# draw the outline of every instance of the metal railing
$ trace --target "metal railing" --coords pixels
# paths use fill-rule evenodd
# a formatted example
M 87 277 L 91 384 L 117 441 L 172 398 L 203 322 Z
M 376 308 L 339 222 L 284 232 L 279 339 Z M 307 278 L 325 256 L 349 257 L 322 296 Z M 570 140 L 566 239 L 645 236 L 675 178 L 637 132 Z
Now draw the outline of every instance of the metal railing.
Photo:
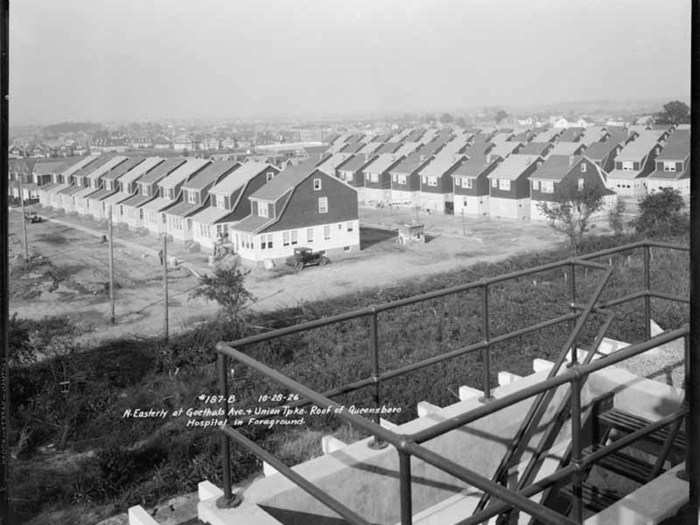
M 572 439 L 571 464 L 530 485 L 511 490 L 423 447 L 422 443 L 533 396 L 543 396 L 551 389 L 569 383 L 572 432 L 575 437 L 580 429 L 581 403 L 580 390 L 589 374 L 670 341 L 683 338 L 687 347 L 688 327 L 666 332 L 650 340 L 651 300 L 655 298 L 685 303 L 687 299 L 651 290 L 651 248 L 688 251 L 687 247 L 646 241 L 642 241 L 565 260 L 398 300 L 248 337 L 229 343 L 217 343 L 219 375 L 224 411 L 228 414 L 228 381 L 229 359 L 234 359 L 300 396 L 303 404 L 313 403 L 322 408 L 341 408 L 332 398 L 373 385 L 374 406 L 380 407 L 381 382 L 472 352 L 480 351 L 483 365 L 482 382 L 484 397 L 490 402 L 412 434 L 398 434 L 378 425 L 378 414 L 375 421 L 343 411 L 336 414 L 340 419 L 396 448 L 399 456 L 401 524 L 412 523 L 411 488 L 411 456 L 416 457 L 498 499 L 462 523 L 477 523 L 512 509 L 522 510 L 545 523 L 581 523 L 581 474 L 585 466 L 619 449 L 624 438 L 583 457 L 579 437 Z M 369 318 L 369 346 L 373 372 L 371 376 L 320 394 L 241 352 L 241 347 L 357 318 Z M 475 289 L 482 290 L 482 341 L 475 343 L 389 371 L 381 372 L 379 365 L 378 313 Z M 565 322 L 574 325 L 563 351 L 561 361 L 572 351 L 571 369 L 499 399 L 492 398 L 490 379 L 490 354 L 492 345 Z M 569 313 L 494 337 L 489 333 L 489 287 L 497 283 L 563 267 L 568 268 L 571 300 Z M 591 363 L 580 365 L 575 356 L 576 341 L 590 312 L 609 314 L 608 308 L 640 299 L 644 300 L 646 341 L 625 348 Z M 233 428 L 224 425 L 221 438 L 224 493 L 222 504 L 236 504 L 238 500 L 231 490 L 230 461 L 230 439 L 252 452 L 300 487 L 351 523 L 367 523 L 362 518 L 265 451 Z M 615 255 L 642 248 L 644 290 L 602 303 L 597 303 L 612 270 L 609 266 L 591 261 L 597 258 Z M 574 476 L 575 520 L 570 519 L 527 498 L 562 480 Z M 603 279 L 585 306 L 576 303 L 576 266 L 603 272 Z M 680 410 L 628 436 L 637 439 L 686 416 L 685 404 Z

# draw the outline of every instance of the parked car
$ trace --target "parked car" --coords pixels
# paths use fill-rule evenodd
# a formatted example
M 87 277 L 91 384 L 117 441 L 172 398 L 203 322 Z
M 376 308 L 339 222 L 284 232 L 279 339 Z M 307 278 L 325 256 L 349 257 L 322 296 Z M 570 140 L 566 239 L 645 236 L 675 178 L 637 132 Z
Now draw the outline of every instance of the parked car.
M 43 221 L 42 217 L 36 214 L 36 212 L 28 212 L 30 213 L 25 213 L 25 221 L 32 223 L 39 223 Z
M 301 271 L 305 266 L 322 265 L 328 264 L 330 261 L 327 256 L 326 258 L 325 251 L 313 252 L 309 247 L 300 247 L 294 249 L 294 254 L 286 259 L 286 264 L 295 268 L 296 271 Z

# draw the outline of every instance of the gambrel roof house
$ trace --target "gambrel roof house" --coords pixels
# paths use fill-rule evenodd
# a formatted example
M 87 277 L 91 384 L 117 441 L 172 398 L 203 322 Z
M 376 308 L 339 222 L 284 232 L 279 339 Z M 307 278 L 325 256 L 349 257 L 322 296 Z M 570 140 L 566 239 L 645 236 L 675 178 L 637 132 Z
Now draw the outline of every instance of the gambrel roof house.
M 229 174 L 235 171 L 240 165 L 237 161 L 225 160 L 212 162 L 192 175 L 182 184 L 180 194 L 175 204 L 165 209 L 164 212 L 168 217 L 187 217 L 198 211 L 208 203 L 208 193 L 210 188 L 215 184 L 220 182 Z
M 484 149 L 473 148 L 469 150 L 469 157 L 458 165 L 452 174 L 454 182 L 455 194 L 468 195 L 489 195 L 489 182 L 487 176 L 503 159 L 497 156 L 488 159 Z
M 397 154 L 383 154 L 376 157 L 363 168 L 365 179 L 365 187 L 373 187 L 390 188 L 390 180 L 388 177 L 389 171 L 395 167 L 404 157 Z
M 381 147 L 383 143 L 382 142 L 378 142 L 372 141 L 364 145 L 361 149 L 356 152 L 359 154 L 373 154 Z
M 136 194 L 138 187 L 136 181 L 151 170 L 165 161 L 165 159 L 158 157 L 148 157 L 136 166 L 120 175 L 113 172 L 104 177 L 105 188 L 113 188 L 116 192 L 104 199 L 104 206 L 116 205 Z
M 209 189 L 209 207 L 192 216 L 192 221 L 204 224 L 212 224 L 224 222 L 236 222 L 250 215 L 250 203 L 249 196 L 273 179 L 275 175 L 279 173 L 279 169 L 267 163 L 253 161 L 249 161 L 242 164 L 236 169 L 229 173 Z
M 327 174 L 331 175 L 336 176 L 336 168 L 353 156 L 353 153 L 342 153 L 334 154 L 327 158 L 316 167 L 320 170 Z
M 690 130 L 675 130 L 668 139 L 666 144 L 661 152 L 655 159 L 655 170 L 649 175 L 649 179 L 674 180 L 686 179 L 690 177 Z
M 453 192 L 453 180 L 451 176 L 462 161 L 466 158 L 465 155 L 455 154 L 442 150 L 435 155 L 422 169 L 419 169 L 420 185 L 421 192 L 434 193 L 440 193 L 444 194 Z
M 541 156 L 537 155 L 517 154 L 511 154 L 500 163 L 495 170 L 488 175 L 489 180 L 503 180 L 514 181 L 525 175 L 528 169 L 534 166 L 537 162 L 542 160 Z
M 632 141 L 627 143 L 618 154 L 614 162 L 614 169 L 609 172 L 609 183 L 617 192 L 626 195 L 634 195 L 640 198 L 646 194 L 646 186 L 643 179 L 654 170 L 654 160 L 662 148 L 658 141 L 658 135 L 654 132 L 645 131 Z
M 126 161 L 119 164 L 116 168 L 111 170 L 102 176 L 102 188 L 87 196 L 88 200 L 92 200 L 99 201 L 115 193 L 118 189 L 114 181 L 134 168 L 146 159 L 143 157 L 129 157 Z
M 163 160 L 165 161 L 159 163 L 140 177 L 137 181 L 138 194 L 121 203 L 126 206 L 139 207 L 158 196 L 157 183 L 185 163 L 187 159 L 180 157 L 174 157 Z
M 585 151 L 585 155 L 599 166 L 606 172 L 610 172 L 614 167 L 614 162 L 615 158 L 623 146 L 608 137 L 608 141 L 592 143 Z
M 344 163 L 339 166 L 336 170 L 338 177 L 354 187 L 360 187 L 364 185 L 364 175 L 362 172 L 362 168 L 374 159 L 377 155 L 361 154 L 356 154 L 347 159 Z
M 161 179 L 157 184 L 159 190 L 157 198 L 144 204 L 142 207 L 144 211 L 160 211 L 174 203 L 179 196 L 181 187 L 188 178 L 205 168 L 211 161 L 203 159 L 188 158 L 181 165 Z
M 532 130 L 528 129 L 514 135 L 507 140 L 518 142 L 527 143 L 531 141 L 535 137 L 536 133 Z

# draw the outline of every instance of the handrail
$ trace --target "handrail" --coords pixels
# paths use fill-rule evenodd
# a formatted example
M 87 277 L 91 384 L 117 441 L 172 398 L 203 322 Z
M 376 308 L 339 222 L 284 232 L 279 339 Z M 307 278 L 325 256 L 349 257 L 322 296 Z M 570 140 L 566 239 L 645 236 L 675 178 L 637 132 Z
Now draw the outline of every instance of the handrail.
M 688 247 L 645 241 L 630 244 L 444 289 L 438 290 L 243 338 L 228 344 L 223 342 L 217 343 L 222 390 L 226 391 L 228 358 L 232 358 L 264 374 L 270 379 L 303 397 L 299 404 L 313 403 L 324 408 L 340 406 L 329 398 L 371 385 L 375 385 L 375 404 L 379 405 L 379 386 L 381 381 L 395 377 L 477 350 L 484 352 L 487 359 L 491 345 L 563 322 L 578 320 L 569 338 L 575 362 L 575 342 L 587 316 L 594 312 L 609 315 L 612 306 L 640 299 L 645 301 L 645 320 L 650 319 L 651 298 L 682 302 L 688 300 L 651 290 L 650 271 L 650 246 L 687 251 Z M 399 453 L 402 525 L 412 521 L 410 457 L 414 455 L 506 502 L 496 502 L 466 521 L 476 523 L 473 519 L 487 513 L 492 516 L 503 511 L 492 513 L 494 507 L 518 508 L 549 523 L 566 523 L 565 518 L 529 500 L 524 501 L 518 496 L 529 494 L 533 487 L 542 485 L 543 479 L 517 493 L 423 448 L 421 443 L 532 396 L 546 394 L 548 390 L 569 383 L 579 386 L 571 390 L 579 392 L 584 377 L 593 372 L 670 341 L 687 336 L 689 329 L 685 326 L 652 338 L 648 334 L 645 342 L 628 346 L 592 363 L 581 365 L 518 391 L 409 435 L 397 434 L 379 425 L 363 417 L 342 410 L 336 414 L 340 419 L 395 447 Z M 300 384 L 234 348 L 333 324 L 363 317 L 370 318 L 370 349 L 373 353 L 375 364 L 373 375 L 320 394 Z M 380 373 L 378 360 L 377 313 L 470 290 L 483 289 L 484 340 L 396 369 Z M 511 332 L 490 338 L 488 328 L 488 288 L 490 284 L 569 266 L 572 301 L 570 313 Z M 592 259 L 644 247 L 644 290 L 603 303 L 597 302 L 613 268 Z M 576 304 L 575 266 L 606 270 L 605 280 L 596 290 L 595 297 L 583 305 Z M 223 443 L 230 438 L 247 447 L 245 441 L 232 437 L 239 432 L 227 427 L 221 435 L 224 457 L 224 481 L 230 480 L 229 450 Z M 544 482 L 557 475 L 578 473 L 590 456 L 581 457 L 580 446 L 573 464 L 544 479 Z M 291 479 L 318 500 L 329 495 L 305 480 Z M 484 360 L 484 393 L 489 397 L 489 361 Z M 572 412 L 578 398 L 577 415 L 580 420 L 580 397 L 579 393 L 571 400 Z M 231 499 L 231 483 L 224 483 L 224 499 Z M 342 512 L 349 510 L 331 498 L 330 503 L 339 505 Z M 272 456 L 267 456 L 271 465 L 280 465 Z M 280 472 L 286 468 L 282 463 Z
M 501 481 L 513 462 L 517 463 L 522 453 L 527 446 L 534 432 L 539 425 L 554 395 L 555 390 L 549 390 L 537 397 L 531 405 L 518 430 L 512 440 L 492 479 L 495 483 Z M 562 365 L 566 362 L 568 354 L 571 353 L 573 363 L 577 363 L 577 356 L 576 343 L 595 306 L 612 274 L 612 268 L 608 268 L 586 305 L 573 330 L 562 347 L 560 354 L 548 374 L 548 378 L 555 377 L 559 372 Z M 491 494 L 485 492 L 477 504 L 475 512 L 481 511 L 488 503 Z

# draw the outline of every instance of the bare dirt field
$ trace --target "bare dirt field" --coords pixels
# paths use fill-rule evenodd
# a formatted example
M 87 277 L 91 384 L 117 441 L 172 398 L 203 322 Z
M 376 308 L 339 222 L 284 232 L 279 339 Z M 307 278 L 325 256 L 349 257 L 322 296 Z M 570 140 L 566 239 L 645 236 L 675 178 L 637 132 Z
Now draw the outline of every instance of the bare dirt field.
M 110 310 L 106 285 L 108 278 L 108 247 L 100 237 L 107 232 L 106 223 L 38 208 L 37 212 L 51 220 L 27 225 L 30 253 L 37 256 L 26 271 L 21 264 L 22 244 L 21 214 L 11 211 L 10 230 L 11 256 L 14 262 L 11 283 L 11 310 L 21 317 L 38 318 L 51 315 L 69 315 L 87 332 L 80 339 L 88 345 L 96 341 L 124 336 L 151 336 L 163 333 L 162 269 L 157 256 L 159 242 L 156 235 L 114 227 L 114 260 L 116 291 L 116 325 L 109 323 Z M 421 215 L 418 219 L 424 225 L 428 243 L 400 246 L 396 241 L 394 230 L 398 225 L 415 219 L 415 212 L 409 210 L 363 209 L 360 216 L 362 250 L 324 267 L 310 267 L 297 274 L 281 267 L 273 270 L 255 269 L 248 274 L 246 286 L 257 299 L 251 307 L 258 310 L 270 310 L 378 287 L 390 287 L 404 280 L 417 279 L 486 261 L 493 262 L 522 252 L 545 249 L 561 243 L 563 239 L 546 225 L 528 222 L 430 215 Z M 169 246 L 169 253 L 182 263 L 170 271 L 169 284 L 170 333 L 183 330 L 213 315 L 217 310 L 217 305 L 189 297 L 198 282 L 196 275 L 210 271 L 206 253 L 187 253 L 180 243 Z

